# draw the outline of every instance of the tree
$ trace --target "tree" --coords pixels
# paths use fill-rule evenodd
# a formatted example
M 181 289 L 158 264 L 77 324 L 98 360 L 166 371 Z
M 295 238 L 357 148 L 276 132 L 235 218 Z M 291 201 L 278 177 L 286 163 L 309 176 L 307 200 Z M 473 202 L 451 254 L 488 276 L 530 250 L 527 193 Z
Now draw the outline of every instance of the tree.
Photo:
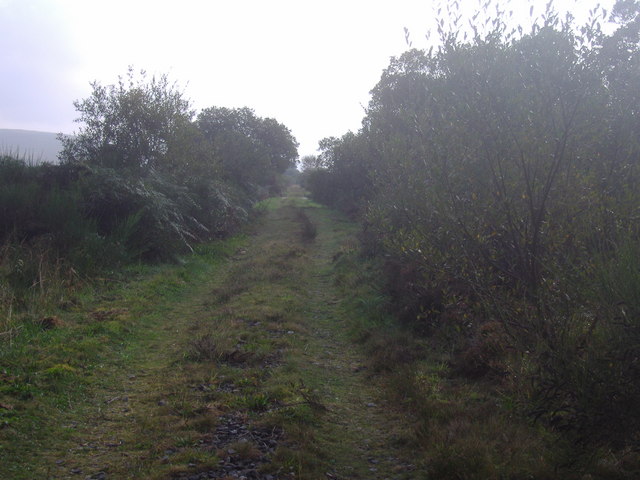
M 239 185 L 249 188 L 256 185 L 267 186 L 276 184 L 276 176 L 295 164 L 298 144 L 287 127 L 279 123 L 275 119 L 257 117 L 252 109 L 246 108 L 233 109 L 222 107 L 211 107 L 203 110 L 198 116 L 197 124 L 205 140 L 211 147 L 222 165 L 224 173 L 228 179 Z
M 188 101 L 166 75 L 148 78 L 145 72 L 141 71 L 138 78 L 130 66 L 125 78 L 119 77 L 117 85 L 104 86 L 95 81 L 91 85 L 93 90 L 89 97 L 73 103 L 80 115 L 76 121 L 84 124 L 74 136 L 62 136 L 63 149 L 60 155 L 60 161 L 135 171 L 141 174 L 150 169 L 174 171 L 182 160 L 181 148 L 184 130 L 189 128 L 194 114 Z
M 310 171 L 319 169 L 324 167 L 321 158 L 317 155 L 305 155 L 300 159 L 299 164 L 303 172 L 304 171 Z
M 136 257 L 148 259 L 167 259 L 182 251 L 188 251 L 194 242 L 227 234 L 247 217 L 248 197 L 223 181 L 223 167 L 193 119 L 194 115 L 189 102 L 166 75 L 148 78 L 143 71 L 137 76 L 130 67 L 126 77 L 120 77 L 116 85 L 103 86 L 96 82 L 92 83 L 93 91 L 87 99 L 75 102 L 83 126 L 75 136 L 63 137 L 62 162 L 67 165 L 80 165 L 88 167 L 75 169 L 79 173 L 77 184 L 81 192 L 80 208 L 94 222 L 100 237 L 115 237 Z

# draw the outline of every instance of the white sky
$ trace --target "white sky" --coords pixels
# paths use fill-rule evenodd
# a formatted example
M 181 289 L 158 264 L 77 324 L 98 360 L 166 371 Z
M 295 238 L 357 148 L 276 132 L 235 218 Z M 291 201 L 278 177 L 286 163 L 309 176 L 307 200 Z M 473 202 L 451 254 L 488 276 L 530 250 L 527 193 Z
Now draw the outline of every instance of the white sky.
M 358 129 L 372 89 L 392 56 L 397 56 L 407 49 L 403 27 L 409 28 L 414 47 L 427 48 L 426 34 L 431 28 L 439 0 L 172 0 L 0 0 L 0 50 L 2 57 L 0 77 L 0 128 L 16 128 L 70 133 L 78 129 L 73 101 L 87 97 L 90 92 L 89 82 L 95 80 L 110 85 L 132 65 L 137 70 L 144 69 L 151 74 L 166 74 L 180 85 L 196 110 L 212 106 L 251 107 L 261 117 L 272 117 L 289 127 L 299 142 L 301 155 L 314 153 L 320 139 Z M 586 18 L 588 10 L 599 3 L 609 8 L 615 0 L 557 0 L 553 3 L 559 11 L 571 10 L 578 19 Z M 528 0 L 512 0 L 510 9 L 521 10 L 526 22 L 529 10 Z M 464 13 L 477 9 L 478 0 L 458 0 Z M 533 0 L 536 13 L 542 13 L 547 0 Z

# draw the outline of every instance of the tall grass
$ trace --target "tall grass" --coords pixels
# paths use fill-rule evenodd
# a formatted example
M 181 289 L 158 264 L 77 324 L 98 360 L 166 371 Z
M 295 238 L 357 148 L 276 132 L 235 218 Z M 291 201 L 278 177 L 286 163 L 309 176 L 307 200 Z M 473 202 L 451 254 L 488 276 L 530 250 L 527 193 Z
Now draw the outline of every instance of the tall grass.
M 11 344 L 17 335 L 24 329 L 40 323 L 44 317 L 50 316 L 61 308 L 67 308 L 73 304 L 75 291 L 85 283 L 72 266 L 66 261 L 62 259 L 44 242 L 34 245 L 17 244 L 7 241 L 0 248 L 0 343 L 7 342 Z
M 10 159 L 19 161 L 23 163 L 28 166 L 33 166 L 38 165 L 43 163 L 42 156 L 36 156 L 33 152 L 29 151 L 21 151 L 19 147 L 9 147 L 4 145 L 0 147 L 0 159 Z

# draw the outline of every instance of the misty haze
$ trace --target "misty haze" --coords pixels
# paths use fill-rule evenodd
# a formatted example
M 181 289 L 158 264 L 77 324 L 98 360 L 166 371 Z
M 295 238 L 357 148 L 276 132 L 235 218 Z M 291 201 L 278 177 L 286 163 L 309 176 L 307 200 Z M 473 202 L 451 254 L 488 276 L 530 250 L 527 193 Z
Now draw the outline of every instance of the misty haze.
M 55 479 L 460 480 L 632 480 L 640 477 L 640 0 L 523 2 L 466 0 L 374 2 L 217 2 L 0 0 L 5 27 L 0 34 L 6 56 L 0 128 L 0 479 Z

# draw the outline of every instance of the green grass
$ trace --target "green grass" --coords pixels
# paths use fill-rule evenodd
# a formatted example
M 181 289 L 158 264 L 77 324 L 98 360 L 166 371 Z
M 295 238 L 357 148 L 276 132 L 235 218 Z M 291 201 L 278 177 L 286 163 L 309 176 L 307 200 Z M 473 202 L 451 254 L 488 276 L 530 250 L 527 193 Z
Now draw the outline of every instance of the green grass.
M 304 278 L 308 257 L 304 245 L 289 241 L 289 235 L 301 227 L 295 214 L 297 207 L 279 207 L 271 212 L 278 218 L 277 225 L 263 224 L 257 246 L 247 253 L 248 237 L 200 246 L 195 255 L 185 257 L 182 265 L 132 268 L 97 290 L 81 292 L 72 310 L 55 313 L 61 324 L 46 332 L 30 324 L 0 352 L 2 378 L 0 403 L 8 408 L 1 410 L 4 428 L 0 429 L 0 477 L 20 479 L 71 471 L 72 467 L 89 473 L 103 463 L 118 478 L 161 478 L 189 469 L 188 464 L 215 465 L 215 459 L 192 445 L 198 437 L 215 427 L 219 413 L 233 409 L 253 415 L 264 415 L 275 405 L 281 411 L 303 411 L 307 402 L 296 385 L 298 373 L 269 376 L 263 362 L 270 362 L 276 370 L 295 345 L 301 346 L 299 335 L 305 331 L 299 320 L 305 306 Z M 237 384 L 242 395 L 219 393 L 215 387 L 228 381 Z M 97 449 L 76 449 L 83 438 L 92 438 Z M 166 462 L 159 462 L 167 448 L 178 451 Z M 101 447 L 115 442 L 121 445 L 117 450 Z M 193 389 L 190 385 L 206 385 L 202 392 Z M 259 334 L 251 323 L 262 324 Z M 303 418 L 296 414 L 284 418 Z M 126 454 L 126 461 L 116 454 Z
M 54 312 L 61 325 L 45 331 L 35 322 L 23 321 L 10 342 L 5 341 L 0 350 L 0 403 L 10 408 L 0 409 L 0 478 L 28 479 L 45 471 L 48 454 L 62 455 L 62 445 L 73 437 L 76 429 L 66 426 L 71 419 L 84 419 L 97 415 L 95 405 L 91 405 L 101 389 L 113 388 L 113 383 L 119 381 L 113 372 L 123 372 L 133 359 L 145 354 L 144 349 L 148 343 L 162 334 L 156 327 L 162 324 L 166 313 L 196 285 L 217 270 L 225 259 L 247 240 L 241 237 L 201 246 L 195 254 L 185 259 L 183 265 L 136 266 L 118 274 L 118 280 L 94 289 L 89 288 L 77 293 L 78 302 L 67 311 Z M 51 443 L 61 445 L 51 449 Z

